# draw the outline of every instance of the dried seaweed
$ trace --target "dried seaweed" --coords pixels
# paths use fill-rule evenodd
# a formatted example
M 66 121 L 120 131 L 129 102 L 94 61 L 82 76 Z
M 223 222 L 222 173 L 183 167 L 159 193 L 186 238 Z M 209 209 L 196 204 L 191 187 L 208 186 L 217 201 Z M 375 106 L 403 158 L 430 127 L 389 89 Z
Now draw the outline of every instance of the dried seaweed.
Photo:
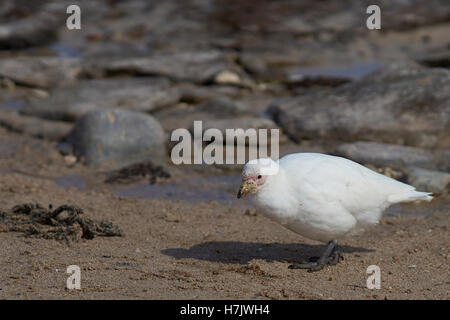
M 82 216 L 83 212 L 81 208 L 71 205 L 63 205 L 52 211 L 52 205 L 47 209 L 39 204 L 27 203 L 15 206 L 8 212 L 0 212 L 0 225 L 4 226 L 0 231 L 13 232 L 22 232 L 28 237 L 50 239 L 63 240 L 67 242 L 73 241 L 77 241 L 81 238 L 86 239 L 92 239 L 97 236 L 104 236 L 108 237 L 115 236 L 123 236 L 122 231 L 116 226 L 110 222 L 104 221 L 98 222 L 89 218 Z
M 108 176 L 105 181 L 105 183 L 131 183 L 143 178 L 149 178 L 151 184 L 155 184 L 159 179 L 166 179 L 170 178 L 170 174 L 160 165 L 155 165 L 151 162 L 145 162 L 131 165 L 118 170 L 113 171 L 109 172 Z

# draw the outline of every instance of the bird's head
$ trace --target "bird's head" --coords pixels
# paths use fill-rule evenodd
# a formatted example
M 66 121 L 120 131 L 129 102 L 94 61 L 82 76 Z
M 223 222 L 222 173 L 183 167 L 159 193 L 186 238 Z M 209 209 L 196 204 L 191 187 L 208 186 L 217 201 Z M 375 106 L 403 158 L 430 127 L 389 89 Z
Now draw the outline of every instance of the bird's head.
M 245 197 L 248 194 L 254 194 L 258 192 L 267 182 L 268 176 L 275 175 L 278 171 L 278 163 L 269 158 L 265 158 L 261 159 L 250 160 L 244 167 L 242 173 L 242 182 L 237 195 L 237 198 Z

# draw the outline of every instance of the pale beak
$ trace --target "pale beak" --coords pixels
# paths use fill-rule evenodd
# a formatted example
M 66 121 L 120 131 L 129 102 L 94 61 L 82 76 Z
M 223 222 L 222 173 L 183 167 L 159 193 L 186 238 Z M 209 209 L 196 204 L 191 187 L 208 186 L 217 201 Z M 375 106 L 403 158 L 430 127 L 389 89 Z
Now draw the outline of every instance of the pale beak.
M 244 180 L 241 185 L 238 192 L 237 197 L 238 198 L 244 197 L 253 190 L 255 186 L 254 185 L 253 183 L 248 183 L 248 182 Z

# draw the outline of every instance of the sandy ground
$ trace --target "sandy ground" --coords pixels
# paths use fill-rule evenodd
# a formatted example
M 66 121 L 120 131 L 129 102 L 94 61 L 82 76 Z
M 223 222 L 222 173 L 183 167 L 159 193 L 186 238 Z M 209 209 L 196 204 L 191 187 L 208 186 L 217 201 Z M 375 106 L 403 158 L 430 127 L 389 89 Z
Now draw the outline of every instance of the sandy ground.
M 245 212 L 244 206 L 228 205 L 218 201 L 188 202 L 117 196 L 99 182 L 96 187 L 83 190 L 74 187 L 66 188 L 55 183 L 55 177 L 74 174 L 97 177 L 79 164 L 70 168 L 51 143 L 14 134 L 0 128 L 0 211 L 25 202 L 36 202 L 46 205 L 74 204 L 84 209 L 86 215 L 92 218 L 112 221 L 123 230 L 125 237 L 101 237 L 67 244 L 62 241 L 27 238 L 17 232 L 0 232 L 0 299 L 436 299 L 449 299 L 449 197 L 440 197 L 429 204 L 400 206 L 391 209 L 380 225 L 361 235 L 341 241 L 346 260 L 335 266 L 329 266 L 320 272 L 309 273 L 305 270 L 291 270 L 287 267 L 293 262 L 320 254 L 324 246 L 295 234 L 257 214 Z M 81 290 L 66 290 L 66 267 L 77 264 L 81 269 Z M 366 289 L 367 268 L 372 264 L 381 268 L 381 290 Z

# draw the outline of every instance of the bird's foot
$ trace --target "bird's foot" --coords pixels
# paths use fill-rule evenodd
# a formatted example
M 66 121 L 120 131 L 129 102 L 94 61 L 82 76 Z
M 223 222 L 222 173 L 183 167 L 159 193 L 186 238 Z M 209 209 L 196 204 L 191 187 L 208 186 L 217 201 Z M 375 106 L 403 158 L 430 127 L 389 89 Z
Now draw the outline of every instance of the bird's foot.
M 335 265 L 339 263 L 339 261 L 343 261 L 344 260 L 344 256 L 340 251 L 336 250 L 328 258 L 327 264 L 331 265 Z
M 312 272 L 322 270 L 324 266 L 328 264 L 331 265 L 336 265 L 339 261 L 344 260 L 343 254 L 337 249 L 337 241 L 329 241 L 327 249 L 321 257 L 310 257 L 308 262 L 295 263 L 289 266 L 289 269 L 308 269 L 308 272 Z

